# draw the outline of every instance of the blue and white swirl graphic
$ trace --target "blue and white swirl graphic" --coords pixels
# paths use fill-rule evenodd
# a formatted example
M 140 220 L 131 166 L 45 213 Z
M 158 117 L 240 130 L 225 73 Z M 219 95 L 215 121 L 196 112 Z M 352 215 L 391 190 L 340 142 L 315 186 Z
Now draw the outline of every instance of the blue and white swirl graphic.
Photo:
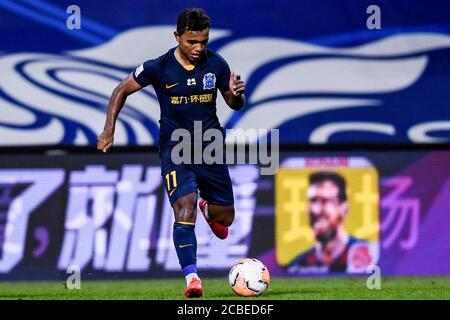
M 280 143 L 327 143 L 366 142 L 437 143 L 450 141 L 450 35 L 444 30 L 398 32 L 360 42 L 356 45 L 334 46 L 316 41 L 302 41 L 272 36 L 237 36 L 235 31 L 212 28 L 209 46 L 223 56 L 235 72 L 241 74 L 247 85 L 247 104 L 243 110 L 236 112 L 227 107 L 222 97 L 218 97 L 218 116 L 225 129 L 280 129 Z M 82 49 L 46 52 L 0 51 L 0 146 L 35 145 L 93 145 L 104 124 L 109 97 L 115 86 L 145 60 L 156 57 L 175 45 L 172 26 L 166 25 L 141 26 L 122 31 L 113 30 L 86 19 L 83 32 L 75 34 L 89 46 Z M 153 145 L 157 143 L 160 110 L 154 90 L 150 86 L 129 97 L 118 119 L 114 145 Z M 66 16 L 44 1 L 22 0 L 17 3 L 8 0 L 0 4 L 4 9 L 48 25 L 61 27 L 51 19 L 62 19 Z

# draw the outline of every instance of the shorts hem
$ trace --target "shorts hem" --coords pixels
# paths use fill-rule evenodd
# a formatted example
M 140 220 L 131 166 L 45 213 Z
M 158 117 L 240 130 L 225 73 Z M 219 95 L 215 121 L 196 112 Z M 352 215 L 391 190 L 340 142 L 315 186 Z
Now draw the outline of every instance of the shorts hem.
M 208 198 L 202 198 L 207 201 L 209 205 L 210 204 L 220 206 L 234 206 L 234 201 L 229 202 L 225 201 L 213 201 L 206 199 Z

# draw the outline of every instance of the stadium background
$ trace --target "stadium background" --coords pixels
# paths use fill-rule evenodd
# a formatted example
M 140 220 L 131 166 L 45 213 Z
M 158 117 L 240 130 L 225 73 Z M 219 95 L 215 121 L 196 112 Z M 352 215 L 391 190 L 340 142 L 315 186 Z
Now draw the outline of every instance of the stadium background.
M 368 1 L 324 1 L 257 1 L 223 2 L 197 1 L 190 3 L 208 10 L 213 22 L 210 47 L 222 54 L 247 83 L 248 106 L 242 112 L 231 112 L 219 101 L 219 116 L 225 128 L 280 129 L 281 169 L 291 168 L 299 175 L 307 169 L 332 166 L 348 170 L 351 182 L 365 190 L 354 162 L 362 161 L 377 177 L 370 183 L 370 202 L 359 201 L 363 218 L 354 212 L 352 231 L 366 226 L 372 231 L 364 236 L 377 242 L 376 262 L 384 275 L 450 275 L 449 251 L 450 131 L 450 36 L 449 3 L 444 1 L 376 1 L 381 10 L 381 30 L 369 30 L 366 25 Z M 84 279 L 178 277 L 180 272 L 171 240 L 171 214 L 159 169 L 159 162 L 154 142 L 157 137 L 159 111 L 153 90 L 148 88 L 130 98 L 122 113 L 112 154 L 102 155 L 95 150 L 96 137 L 102 128 L 109 94 L 120 79 L 148 58 L 154 57 L 175 45 L 172 34 L 177 15 L 187 4 L 183 1 L 168 2 L 158 1 L 76 1 L 81 10 L 81 30 L 69 30 L 66 26 L 68 1 L 6 0 L 0 2 L 0 34 L 3 40 L 0 51 L 0 280 L 66 279 L 69 264 L 80 265 Z M 273 276 L 287 276 L 283 264 L 301 249 L 294 247 L 300 236 L 294 232 L 305 223 L 300 213 L 282 208 L 292 199 L 275 196 L 283 189 L 280 177 L 259 175 L 258 165 L 231 166 L 238 214 L 229 239 L 222 243 L 213 237 L 203 220 L 198 219 L 199 267 L 204 276 L 224 276 L 235 261 L 246 256 L 257 257 L 267 264 Z M 287 239 L 283 236 L 293 230 L 294 237 Z

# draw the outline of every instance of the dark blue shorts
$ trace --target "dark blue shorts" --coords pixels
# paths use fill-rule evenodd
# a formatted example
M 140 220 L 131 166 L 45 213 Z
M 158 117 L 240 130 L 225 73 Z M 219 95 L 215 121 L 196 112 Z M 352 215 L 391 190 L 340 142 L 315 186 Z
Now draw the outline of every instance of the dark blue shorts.
M 172 206 L 181 197 L 191 193 L 200 191 L 200 197 L 212 204 L 224 206 L 230 206 L 234 204 L 234 199 L 232 185 L 227 165 L 223 164 L 174 164 L 171 159 L 171 152 L 172 148 L 167 147 L 160 149 L 159 153 L 161 162 L 161 172 L 166 191 L 169 197 L 170 202 Z

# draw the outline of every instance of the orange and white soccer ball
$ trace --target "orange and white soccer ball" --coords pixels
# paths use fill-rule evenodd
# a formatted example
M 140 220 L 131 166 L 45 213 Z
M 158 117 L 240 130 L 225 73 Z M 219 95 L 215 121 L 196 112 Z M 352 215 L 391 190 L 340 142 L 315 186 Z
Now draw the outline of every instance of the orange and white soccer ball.
M 256 296 L 261 294 L 269 287 L 270 281 L 270 274 L 267 268 L 260 260 L 253 258 L 246 258 L 240 260 L 234 264 L 229 273 L 229 282 L 232 289 L 237 295 L 248 297 L 251 296 Z

